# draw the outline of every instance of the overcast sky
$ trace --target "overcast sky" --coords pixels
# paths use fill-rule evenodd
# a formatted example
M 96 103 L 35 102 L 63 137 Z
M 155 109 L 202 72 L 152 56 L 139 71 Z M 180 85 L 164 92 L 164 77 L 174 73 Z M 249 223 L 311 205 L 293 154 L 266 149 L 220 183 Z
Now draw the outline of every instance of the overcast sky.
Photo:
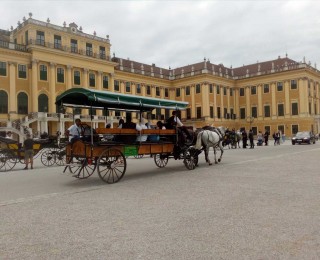
M 204 1 L 200 0 L 188 1 L 168 1 L 160 0 L 156 1 L 138 0 L 125 1 L 117 0 L 93 0 L 89 1 L 73 0 L 66 1 L 58 0 L 0 0 L 0 29 L 9 29 L 12 24 L 16 28 L 18 20 L 22 21 L 23 16 L 28 17 L 28 13 L 32 11 L 34 19 L 45 21 L 50 18 L 51 23 L 62 26 L 64 20 L 68 24 L 73 22 L 82 27 L 84 32 L 91 34 L 96 30 L 97 36 L 104 37 L 110 34 L 111 52 L 115 52 L 116 56 L 148 64 L 154 63 L 158 66 L 165 68 L 175 68 L 202 61 L 205 57 L 215 64 L 223 63 L 227 67 L 237 67 L 263 61 L 272 60 L 287 53 L 289 58 L 302 62 L 304 55 L 308 61 L 320 68 L 320 1 L 298 0 L 254 0 L 248 1 L 236 0 Z

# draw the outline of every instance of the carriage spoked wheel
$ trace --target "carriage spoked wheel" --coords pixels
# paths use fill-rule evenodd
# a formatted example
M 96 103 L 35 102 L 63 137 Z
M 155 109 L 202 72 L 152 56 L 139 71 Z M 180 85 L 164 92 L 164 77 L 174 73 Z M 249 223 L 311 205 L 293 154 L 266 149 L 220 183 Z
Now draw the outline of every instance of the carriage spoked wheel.
M 60 166 L 62 166 L 66 164 L 66 150 L 65 148 L 62 148 L 58 149 L 56 156 L 56 158 L 55 163 Z
M 168 162 L 169 159 L 168 154 L 156 154 L 154 157 L 154 161 L 157 167 L 158 166 L 160 168 L 162 168 L 166 166 Z
M 4 172 L 9 171 L 12 169 L 13 169 L 17 162 L 17 158 L 15 154 L 12 151 L 8 150 L 4 150 L 0 151 L 0 172 Z
M 91 176 L 95 170 L 96 166 L 96 163 L 90 159 L 81 157 L 72 156 L 67 163 L 67 165 L 65 168 L 64 173 L 67 169 L 70 173 L 74 174 L 72 176 L 79 179 L 85 179 Z
M 42 151 L 41 157 L 41 161 L 43 165 L 47 166 L 51 166 L 55 163 L 55 159 L 57 151 L 57 149 L 46 149 L 43 153 Z
M 122 152 L 119 150 L 114 148 L 111 148 L 104 150 L 100 156 L 97 161 L 97 165 L 98 173 L 99 177 L 105 182 L 109 184 L 112 184 L 117 182 L 121 180 L 124 175 L 126 171 L 126 159 Z
M 187 169 L 191 170 L 195 169 L 195 168 L 198 164 L 198 153 L 196 149 L 192 147 L 190 147 L 184 151 L 184 163 Z

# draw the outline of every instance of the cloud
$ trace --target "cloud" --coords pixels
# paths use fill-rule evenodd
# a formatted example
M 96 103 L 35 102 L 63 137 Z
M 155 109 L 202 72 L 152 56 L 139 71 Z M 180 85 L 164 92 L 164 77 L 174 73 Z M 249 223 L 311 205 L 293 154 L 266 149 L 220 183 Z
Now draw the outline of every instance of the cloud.
M 276 58 L 280 55 L 284 56 L 287 51 L 291 59 L 302 60 L 304 55 L 314 63 L 320 61 L 320 55 L 318 51 L 320 21 L 318 17 L 320 10 L 320 4 L 316 1 L 285 1 L 188 1 L 101 1 L 97 0 L 89 1 L 31 1 L 2 1 L 0 23 L 3 29 L 8 29 L 11 25 L 16 26 L 18 20 L 32 12 L 33 18 L 44 21 L 49 17 L 53 24 L 62 25 L 65 20 L 67 24 L 74 22 L 83 27 L 84 32 L 92 34 L 95 30 L 98 36 L 105 37 L 110 34 L 111 45 L 111 51 L 115 52 L 117 56 L 159 66 L 166 68 L 170 67 L 178 67 L 202 61 L 204 57 L 217 64 L 222 63 L 226 66 L 231 66 L 235 67 Z

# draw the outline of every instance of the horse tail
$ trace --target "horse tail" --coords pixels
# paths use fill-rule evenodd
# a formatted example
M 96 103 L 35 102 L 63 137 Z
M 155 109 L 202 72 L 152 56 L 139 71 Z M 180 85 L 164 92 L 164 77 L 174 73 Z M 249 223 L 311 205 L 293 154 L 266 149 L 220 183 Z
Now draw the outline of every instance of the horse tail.
M 202 145 L 202 137 L 203 131 L 201 132 L 197 135 L 197 140 L 195 145 L 195 149 L 200 150 Z

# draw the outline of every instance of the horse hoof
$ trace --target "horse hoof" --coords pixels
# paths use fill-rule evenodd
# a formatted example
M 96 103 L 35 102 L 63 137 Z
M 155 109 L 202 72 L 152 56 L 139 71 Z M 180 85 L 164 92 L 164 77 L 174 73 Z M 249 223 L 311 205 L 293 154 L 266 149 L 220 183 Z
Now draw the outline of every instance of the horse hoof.
M 209 165 L 212 165 L 212 163 L 209 163 Z
M 221 159 L 218 159 L 218 162 L 221 162 Z
M 215 164 L 218 164 L 218 162 L 215 162 Z

